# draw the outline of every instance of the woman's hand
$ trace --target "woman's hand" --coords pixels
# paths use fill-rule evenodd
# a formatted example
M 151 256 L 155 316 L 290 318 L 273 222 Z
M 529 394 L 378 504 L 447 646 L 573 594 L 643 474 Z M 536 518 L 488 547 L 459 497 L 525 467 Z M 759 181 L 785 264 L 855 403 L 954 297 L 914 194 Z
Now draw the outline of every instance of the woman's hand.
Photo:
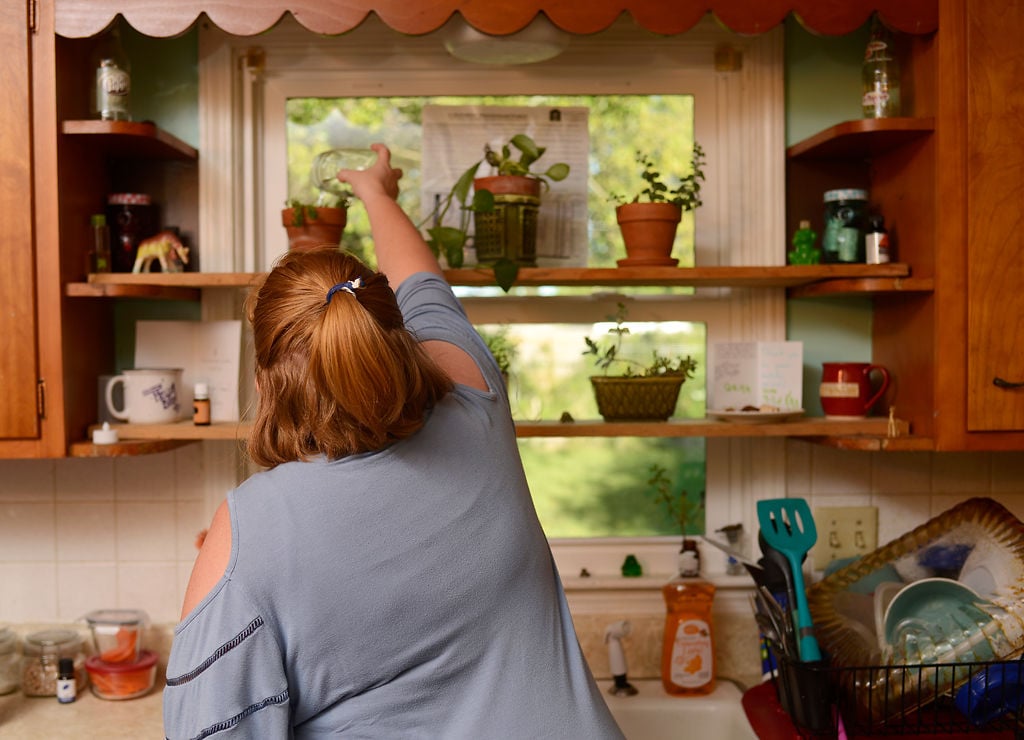
M 369 147 L 377 153 L 377 158 L 373 165 L 364 170 L 356 170 L 344 169 L 338 172 L 337 179 L 350 185 L 355 196 L 365 203 L 372 198 L 383 196 L 393 200 L 397 198 L 399 191 L 398 182 L 404 172 L 399 168 L 392 168 L 390 164 L 390 151 L 384 144 L 376 143 Z

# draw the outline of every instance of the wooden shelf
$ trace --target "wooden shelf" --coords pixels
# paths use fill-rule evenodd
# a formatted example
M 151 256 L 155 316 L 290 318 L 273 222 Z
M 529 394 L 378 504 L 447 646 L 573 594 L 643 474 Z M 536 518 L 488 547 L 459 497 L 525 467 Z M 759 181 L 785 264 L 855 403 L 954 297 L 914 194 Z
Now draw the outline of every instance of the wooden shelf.
M 671 420 L 667 422 L 606 422 L 599 420 L 589 420 L 566 423 L 555 421 L 516 421 L 516 437 L 617 437 L 621 436 L 644 437 L 837 437 L 854 438 L 867 436 L 873 439 L 890 437 L 889 420 L 881 417 L 856 420 L 837 420 L 815 417 L 806 417 L 801 419 L 782 423 L 766 424 L 735 423 L 703 419 Z M 243 439 L 250 432 L 250 423 L 245 421 L 218 423 L 207 426 L 196 426 L 188 420 L 172 424 L 112 424 L 112 428 L 118 431 L 123 444 L 145 440 L 175 440 L 182 441 Z M 895 420 L 893 439 L 908 437 L 910 430 L 907 423 Z M 99 447 L 90 443 L 80 443 L 89 447 Z
M 639 268 L 522 268 L 515 286 L 610 287 L 654 286 L 668 287 L 801 288 L 809 286 L 826 286 L 834 281 L 841 281 L 841 288 L 834 292 L 822 287 L 822 293 L 835 292 L 847 293 L 908 290 L 907 285 L 924 286 L 924 282 L 909 282 L 910 267 L 902 262 L 878 265 L 853 264 L 799 265 L 752 267 Z M 263 275 L 259 273 L 217 273 L 185 272 L 181 273 L 115 273 L 89 274 L 87 283 L 68 283 L 65 294 L 72 297 L 124 297 L 196 300 L 201 288 L 252 288 Z M 493 273 L 487 268 L 447 270 L 445 276 L 453 286 L 488 287 L 495 285 Z
M 90 143 L 103 148 L 103 157 L 115 159 L 154 159 L 194 161 L 198 159 L 197 150 L 169 133 L 148 122 L 89 120 L 66 120 L 61 123 L 62 134 L 74 136 L 88 136 Z
M 883 293 L 896 293 L 933 292 L 935 281 L 931 278 L 908 278 L 881 278 L 841 279 L 825 281 L 794 287 L 787 290 L 787 298 L 805 298 L 847 295 L 873 295 Z
M 166 452 L 195 442 L 199 440 L 161 439 L 145 439 L 143 440 L 124 440 L 114 444 L 95 444 L 90 441 L 85 441 L 72 443 L 69 450 L 69 457 L 99 458 L 146 455 Z
M 788 159 L 841 159 L 870 158 L 903 145 L 914 139 L 930 135 L 934 132 L 934 118 L 906 118 L 865 119 L 842 122 L 787 148 L 786 155 Z

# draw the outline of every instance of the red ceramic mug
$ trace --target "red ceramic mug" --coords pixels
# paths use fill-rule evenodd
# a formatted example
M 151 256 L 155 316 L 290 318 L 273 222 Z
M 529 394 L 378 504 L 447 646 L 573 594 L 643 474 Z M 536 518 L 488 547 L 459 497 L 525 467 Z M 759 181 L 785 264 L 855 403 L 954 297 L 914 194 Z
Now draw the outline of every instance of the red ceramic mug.
M 890 377 L 886 368 L 868 363 L 850 362 L 823 362 L 823 373 L 820 388 L 820 402 L 825 415 L 831 417 L 864 418 L 889 387 Z M 880 384 L 874 391 L 871 376 L 873 372 L 881 376 Z

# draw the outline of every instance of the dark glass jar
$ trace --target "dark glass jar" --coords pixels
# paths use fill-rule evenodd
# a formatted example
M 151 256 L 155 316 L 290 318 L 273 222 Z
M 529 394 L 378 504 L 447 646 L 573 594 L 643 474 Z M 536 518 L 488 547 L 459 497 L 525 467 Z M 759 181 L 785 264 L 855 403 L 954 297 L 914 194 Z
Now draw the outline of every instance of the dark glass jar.
M 139 242 L 156 234 L 159 230 L 156 208 L 152 203 L 149 195 L 140 193 L 116 193 L 108 195 L 107 217 L 110 233 L 113 272 L 133 272 Z

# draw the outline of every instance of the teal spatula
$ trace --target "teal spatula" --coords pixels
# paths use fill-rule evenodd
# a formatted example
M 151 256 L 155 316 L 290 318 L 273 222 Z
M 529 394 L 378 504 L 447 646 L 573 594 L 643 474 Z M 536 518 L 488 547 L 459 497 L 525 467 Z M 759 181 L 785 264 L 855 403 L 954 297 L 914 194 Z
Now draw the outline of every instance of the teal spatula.
M 797 612 L 797 631 L 800 659 L 805 662 L 821 661 L 821 653 L 813 631 L 813 624 L 806 597 L 801 565 L 804 557 L 817 540 L 817 533 L 812 514 L 806 500 L 799 498 L 782 498 L 757 501 L 757 511 L 760 528 L 767 543 L 787 557 L 790 567 Z

